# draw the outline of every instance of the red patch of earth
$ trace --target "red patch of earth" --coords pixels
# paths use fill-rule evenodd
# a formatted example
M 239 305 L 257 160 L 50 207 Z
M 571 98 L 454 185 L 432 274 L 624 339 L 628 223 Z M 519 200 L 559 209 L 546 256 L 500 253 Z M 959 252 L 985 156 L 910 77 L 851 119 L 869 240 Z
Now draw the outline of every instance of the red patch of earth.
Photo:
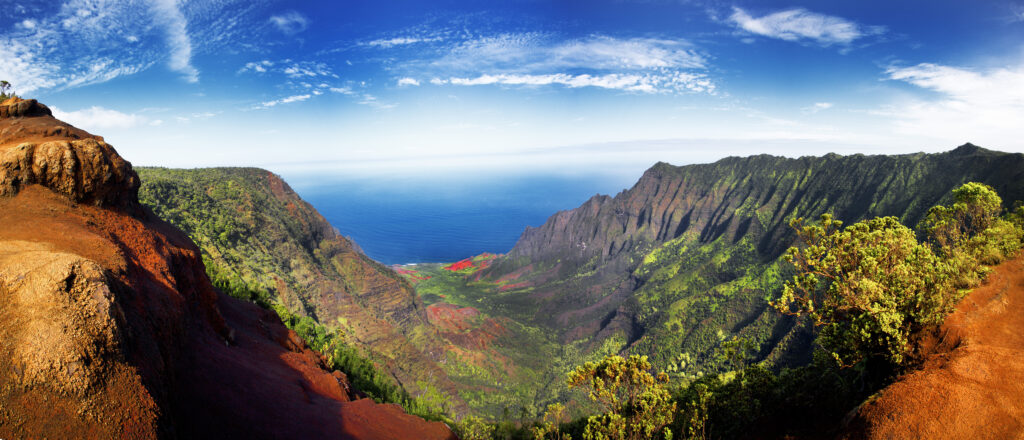
M 464 259 L 446 266 L 442 269 L 454 272 L 469 268 L 474 267 L 473 262 L 469 259 Z
M 981 439 L 1024 438 L 1024 331 L 1024 259 L 1019 258 L 998 266 L 985 285 L 972 291 L 946 320 L 939 331 L 932 354 L 927 357 L 921 369 L 908 373 L 857 409 L 842 437 L 850 439 L 916 439 L 920 438 Z

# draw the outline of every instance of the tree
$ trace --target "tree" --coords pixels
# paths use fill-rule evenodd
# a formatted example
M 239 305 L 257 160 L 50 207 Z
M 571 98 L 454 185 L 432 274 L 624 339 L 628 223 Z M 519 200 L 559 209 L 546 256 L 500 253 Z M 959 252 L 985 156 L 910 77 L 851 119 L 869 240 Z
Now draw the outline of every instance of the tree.
M 965 246 L 970 237 L 976 236 L 992 226 L 998 218 L 1002 208 L 1002 200 L 993 188 L 985 184 L 974 182 L 969 182 L 953 190 L 954 203 L 950 206 L 937 205 L 931 208 L 920 226 L 931 240 L 937 245 L 940 250 L 952 251 Z
M 938 324 L 953 307 L 956 292 L 948 284 L 948 276 L 942 262 L 929 247 L 918 243 L 914 232 L 900 223 L 895 217 L 883 217 L 862 221 L 840 230 L 842 223 L 825 213 L 817 225 L 806 225 L 801 217 L 790 222 L 806 246 L 788 248 L 784 258 L 795 266 L 798 273 L 785 284 L 782 296 L 771 304 L 780 312 L 810 318 L 821 330 L 818 343 L 842 366 L 864 366 L 863 362 L 872 358 L 880 358 L 894 367 L 902 366 L 911 350 L 911 337 L 925 326 Z
M 1019 250 L 1021 230 L 1017 212 L 1010 212 L 1005 219 L 999 216 L 1002 210 L 1002 200 L 993 188 L 977 182 L 969 182 L 953 190 L 953 204 L 949 206 L 940 205 L 931 208 L 919 226 L 937 254 L 941 255 L 947 262 L 956 287 L 961 288 L 973 287 L 981 282 L 988 269 L 982 265 L 997 264 Z
M 6 99 L 10 97 L 7 93 L 8 89 L 9 91 L 11 87 L 11 85 L 8 81 L 4 80 L 0 80 L 0 99 Z
M 666 427 L 672 420 L 676 405 L 666 387 L 668 375 L 662 372 L 655 376 L 650 373 L 651 365 L 646 356 L 631 355 L 628 359 L 615 355 L 609 355 L 599 362 L 588 362 L 569 373 L 568 382 L 571 387 L 589 387 L 589 398 L 603 407 L 604 414 L 588 417 L 583 436 L 584 440 L 614 440 L 653 439 L 660 435 L 666 439 L 672 439 L 672 431 Z
M 549 439 L 556 440 L 571 440 L 571 435 L 560 432 L 560 425 L 567 421 L 565 413 L 565 406 L 559 403 L 548 405 L 540 426 L 533 427 L 532 431 L 535 440 L 545 440 Z
M 488 440 L 492 438 L 494 431 L 494 426 L 489 424 L 481 418 L 470 415 L 463 418 L 457 426 L 459 438 L 463 440 Z

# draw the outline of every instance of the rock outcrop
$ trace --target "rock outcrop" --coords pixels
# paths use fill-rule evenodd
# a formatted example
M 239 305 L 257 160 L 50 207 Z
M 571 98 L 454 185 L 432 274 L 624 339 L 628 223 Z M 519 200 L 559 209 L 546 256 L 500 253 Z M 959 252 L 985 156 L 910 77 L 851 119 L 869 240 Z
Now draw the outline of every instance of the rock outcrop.
M 141 206 L 137 201 L 138 180 L 130 164 L 101 139 L 54 119 L 46 107 L 31 100 L 9 100 L 0 105 L 0 438 L 454 438 L 447 427 L 404 414 L 398 407 L 358 399 L 342 374 L 327 372 L 323 361 L 280 323 L 274 314 L 216 292 L 206 275 L 198 248 L 185 235 Z

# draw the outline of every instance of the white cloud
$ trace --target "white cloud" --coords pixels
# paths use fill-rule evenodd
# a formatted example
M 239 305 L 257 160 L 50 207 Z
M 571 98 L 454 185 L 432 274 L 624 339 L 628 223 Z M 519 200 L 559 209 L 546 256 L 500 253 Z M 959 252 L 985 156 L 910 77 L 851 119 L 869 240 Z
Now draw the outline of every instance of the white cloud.
M 441 41 L 443 39 L 439 37 L 430 37 L 426 38 L 416 37 L 395 37 L 397 38 L 383 39 L 377 39 L 361 44 L 363 45 L 384 48 L 389 48 L 397 46 L 402 46 L 420 43 Z
M 818 102 L 804 108 L 801 110 L 805 113 L 817 113 L 821 111 L 831 109 L 834 105 L 829 102 Z
M 941 139 L 948 143 L 972 141 L 981 145 L 990 145 L 995 148 L 1024 147 L 1024 141 L 1021 137 L 1021 123 L 1024 119 L 1024 65 L 1011 68 L 1000 68 L 983 71 L 926 63 L 908 67 L 894 67 L 887 70 L 888 79 L 904 82 L 938 94 L 934 99 L 911 99 L 886 108 L 876 113 L 895 119 L 897 130 L 903 133 Z
M 131 128 L 145 124 L 158 125 L 163 122 L 158 120 L 150 122 L 146 117 L 134 114 L 128 114 L 98 106 L 94 106 L 89 108 L 75 111 L 64 111 L 56 107 L 51 107 L 54 117 L 70 124 L 88 131 L 97 131 L 107 129 L 118 128 L 122 129 Z
M 404 77 L 405 78 L 401 78 L 397 81 L 397 85 L 401 87 L 402 86 L 419 86 L 420 82 L 414 78 Z
M 1010 9 L 1010 13 L 1009 20 L 1011 23 L 1024 22 L 1024 4 L 1013 4 Z
M 268 60 L 264 60 L 256 62 L 249 62 L 244 66 L 238 70 L 238 74 L 244 73 L 248 71 L 252 71 L 260 73 L 266 73 L 268 68 L 272 67 L 274 63 Z
M 325 77 L 336 77 L 325 63 L 317 62 L 300 62 L 294 63 L 283 69 L 282 72 L 289 77 L 296 79 L 307 77 L 316 77 L 320 76 Z
M 481 85 L 492 84 L 526 86 L 560 85 L 572 88 L 593 87 L 643 93 L 715 93 L 715 83 L 705 74 L 697 71 L 706 69 L 707 59 L 688 41 L 653 38 L 620 38 L 598 35 L 575 39 L 561 39 L 552 34 L 535 32 L 531 33 L 511 33 L 467 40 L 454 45 L 438 58 L 410 62 L 405 68 L 407 72 L 426 73 L 431 75 L 430 83 L 436 85 Z
M 269 20 L 278 30 L 288 35 L 294 35 L 307 29 L 309 21 L 307 18 L 298 12 L 294 11 L 288 11 L 280 15 L 272 16 Z
M 372 107 L 376 109 L 385 110 L 391 109 L 397 107 L 397 104 L 389 103 L 385 103 L 381 102 L 378 98 L 372 95 L 368 94 L 363 94 L 361 100 L 357 102 L 362 105 L 366 105 Z
M 882 32 L 882 28 L 876 27 L 863 27 L 851 21 L 838 17 L 816 13 L 800 8 L 786 10 L 755 18 L 746 11 L 737 7 L 733 7 L 733 13 L 727 20 L 747 32 L 768 37 L 789 41 L 812 40 L 822 45 L 839 44 L 848 44 L 867 35 L 876 34 Z
M 5 78 L 15 87 L 15 91 L 26 93 L 42 88 L 48 88 L 57 85 L 58 79 L 54 78 L 52 72 L 58 70 L 57 66 L 37 58 L 30 50 L 18 41 L 8 40 L 6 42 L 0 41 L 0 57 L 3 61 L 0 65 L 0 78 Z
M 644 38 L 619 39 L 606 36 L 593 36 L 582 39 L 556 41 L 549 35 L 538 33 L 508 34 L 466 41 L 453 48 L 449 54 L 432 64 L 438 66 L 479 70 L 483 68 L 530 71 L 542 70 L 589 69 L 605 70 L 671 68 L 703 68 L 706 61 L 687 41 Z
M 654 93 L 674 91 L 684 91 L 714 93 L 715 84 L 702 75 L 678 72 L 670 75 L 617 74 L 595 75 L 584 74 L 580 75 L 558 74 L 535 75 L 529 74 L 500 74 L 494 75 L 486 74 L 473 78 L 463 78 L 455 77 L 445 80 L 430 81 L 434 84 L 448 84 L 464 86 L 487 85 L 497 84 L 502 85 L 518 85 L 531 86 L 560 85 L 572 88 L 592 87 L 646 93 Z
M 157 20 L 162 23 L 165 28 L 167 45 L 171 51 L 168 61 L 168 68 L 183 74 L 187 82 L 196 83 L 199 79 L 199 72 L 191 65 L 192 45 L 187 30 L 187 21 L 178 6 L 176 0 L 152 0 L 152 9 Z
M 276 100 L 268 101 L 262 103 L 254 107 L 254 109 L 264 109 L 276 106 L 280 104 L 284 104 L 288 103 L 305 101 L 313 96 L 310 94 L 304 94 L 300 95 L 296 95 L 290 96 Z

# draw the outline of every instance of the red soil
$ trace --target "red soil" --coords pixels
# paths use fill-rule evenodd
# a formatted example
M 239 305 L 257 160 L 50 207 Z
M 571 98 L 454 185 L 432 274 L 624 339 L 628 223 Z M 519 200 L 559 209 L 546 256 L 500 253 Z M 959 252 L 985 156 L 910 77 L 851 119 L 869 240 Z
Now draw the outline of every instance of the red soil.
M 398 274 L 406 276 L 410 280 L 413 285 L 421 281 L 427 280 L 433 278 L 428 275 L 420 275 L 419 271 L 401 268 L 400 266 L 392 266 L 392 269 L 396 271 Z
M 444 303 L 437 303 L 427 306 L 427 314 L 429 322 L 440 330 L 444 338 L 454 345 L 468 349 L 479 350 L 487 349 L 494 340 L 507 332 L 506 328 L 498 321 L 492 318 L 480 319 L 480 312 L 472 307 L 460 307 L 456 305 Z
M 498 288 L 498 292 L 503 292 L 508 290 L 517 289 L 530 286 L 530 282 L 518 282 L 520 283 L 515 283 L 503 285 Z
M 927 358 L 922 369 L 908 374 L 882 391 L 877 397 L 862 405 L 855 413 L 845 438 L 900 439 L 936 438 L 957 439 L 995 439 L 1024 438 L 1024 259 L 1017 259 L 998 266 L 985 285 L 971 292 L 941 327 L 935 352 Z
M 454 272 L 469 268 L 474 267 L 474 265 L 471 259 L 466 259 L 447 265 L 442 269 L 452 271 Z

